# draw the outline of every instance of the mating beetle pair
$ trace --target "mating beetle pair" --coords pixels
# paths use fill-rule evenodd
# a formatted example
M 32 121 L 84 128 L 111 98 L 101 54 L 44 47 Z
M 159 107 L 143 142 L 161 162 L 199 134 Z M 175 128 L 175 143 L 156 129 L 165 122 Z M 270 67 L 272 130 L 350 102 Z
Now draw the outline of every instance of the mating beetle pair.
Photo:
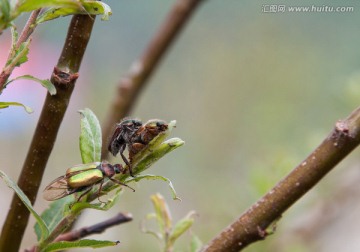
M 56 200 L 77 192 L 84 192 L 79 196 L 78 201 L 87 193 L 89 192 L 94 185 L 100 183 L 98 194 L 99 196 L 100 194 L 104 180 L 107 178 L 115 183 L 128 187 L 134 191 L 134 189 L 119 181 L 113 178 L 112 178 L 115 174 L 126 173 L 126 169 L 120 164 L 112 165 L 106 162 L 96 162 L 94 163 L 77 165 L 68 169 L 67 170 L 65 175 L 57 178 L 53 181 L 45 188 L 43 196 L 45 200 Z M 136 119 L 127 119 L 117 124 L 108 146 L 108 150 L 115 156 L 119 153 L 127 166 L 128 166 L 130 175 L 133 176 L 132 168 L 131 165 L 134 155 L 146 147 L 145 146 L 161 132 L 165 131 L 168 127 L 166 122 L 159 120 L 150 120 L 145 124 L 143 126 L 141 121 Z M 123 153 L 126 147 L 128 147 L 130 161 L 125 157 Z
M 161 132 L 167 130 L 168 126 L 166 122 L 156 119 L 150 120 L 145 124 L 143 126 L 141 121 L 136 119 L 127 119 L 117 124 L 112 137 L 110 141 L 108 146 L 108 150 L 115 156 L 119 153 L 126 164 L 129 168 L 130 175 L 134 177 L 131 164 L 133 160 L 134 155 L 141 151 L 152 140 Z M 126 147 L 128 148 L 130 161 L 125 157 L 123 153 Z

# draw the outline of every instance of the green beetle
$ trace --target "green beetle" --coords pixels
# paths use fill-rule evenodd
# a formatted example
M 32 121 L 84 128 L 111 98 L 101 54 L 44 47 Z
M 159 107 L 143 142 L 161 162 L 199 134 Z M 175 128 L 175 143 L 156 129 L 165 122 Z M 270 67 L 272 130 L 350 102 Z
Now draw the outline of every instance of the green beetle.
M 59 177 L 53 181 L 44 189 L 43 196 L 45 200 L 51 201 L 56 200 L 77 192 L 83 192 L 78 199 L 78 201 L 87 193 L 89 192 L 94 185 L 100 183 L 98 194 L 99 196 L 101 191 L 104 180 L 106 177 L 115 183 L 128 187 L 134 191 L 135 190 L 123 183 L 117 180 L 112 178 L 115 174 L 123 173 L 125 170 L 121 164 L 112 165 L 106 162 L 93 162 L 95 163 L 84 164 L 80 164 L 72 167 L 67 170 L 65 175 Z

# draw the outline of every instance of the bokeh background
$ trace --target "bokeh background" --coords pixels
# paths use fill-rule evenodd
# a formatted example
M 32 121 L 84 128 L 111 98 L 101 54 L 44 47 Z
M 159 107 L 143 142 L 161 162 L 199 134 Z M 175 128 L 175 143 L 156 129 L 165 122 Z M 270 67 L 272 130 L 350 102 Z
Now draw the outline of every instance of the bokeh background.
M 286 6 L 354 6 L 354 11 L 349 13 L 305 12 L 268 13 L 265 5 L 284 4 L 278 1 L 231 0 L 223 1 L 204 1 L 154 74 L 131 115 L 143 119 L 159 118 L 169 121 L 176 118 L 178 124 L 172 135 L 186 140 L 185 146 L 168 155 L 153 166 L 149 172 L 170 178 L 183 201 L 172 201 L 166 182 L 144 181 L 136 185 L 136 194 L 126 190 L 120 203 L 109 212 L 89 211 L 83 214 L 77 226 L 90 225 L 110 217 L 121 211 L 132 212 L 135 221 L 108 230 L 104 234 L 91 237 L 99 239 L 121 240 L 120 246 L 100 251 L 159 251 L 158 242 L 151 236 L 140 232 L 139 226 L 145 215 L 153 211 L 149 196 L 157 192 L 162 193 L 168 202 L 174 220 L 180 219 L 192 209 L 199 213 L 191 231 L 205 243 L 236 218 L 308 155 L 328 134 L 337 120 L 344 118 L 360 104 L 360 4 L 356 1 L 286 1 Z M 107 1 L 114 13 L 106 23 L 97 19 L 70 104 L 48 163 L 41 190 L 56 177 L 62 175 L 66 168 L 81 162 L 78 145 L 80 127 L 78 110 L 87 107 L 95 112 L 100 121 L 104 121 L 117 84 L 121 77 L 125 76 L 131 64 L 142 52 L 175 1 L 155 0 Z M 360 213 L 360 191 L 358 184 L 360 177 L 359 151 L 355 151 L 308 194 L 286 212 L 277 226 L 276 234 L 247 248 L 246 251 L 360 251 L 359 231 Z M 29 115 L 22 109 L 16 107 L 0 110 L 1 169 L 14 179 L 18 177 L 39 116 L 46 92 L 39 84 L 27 81 L 18 81 L 9 86 L 1 95 L 0 100 L 22 102 L 36 111 Z M 40 25 L 33 36 L 29 61 L 14 72 L 14 76 L 29 74 L 42 78 L 49 78 L 60 54 L 70 18 L 63 18 Z M 0 226 L 4 223 L 13 192 L 0 182 Z M 10 43 L 9 30 L 0 36 L 0 62 L 3 67 Z M 33 230 L 34 219 L 31 220 L 21 248 L 29 248 L 35 241 Z M 190 235 L 184 235 L 177 244 L 176 251 L 189 251 Z M 40 213 L 49 204 L 39 195 L 35 207 Z M 25 20 L 25 15 L 17 24 L 21 28 Z

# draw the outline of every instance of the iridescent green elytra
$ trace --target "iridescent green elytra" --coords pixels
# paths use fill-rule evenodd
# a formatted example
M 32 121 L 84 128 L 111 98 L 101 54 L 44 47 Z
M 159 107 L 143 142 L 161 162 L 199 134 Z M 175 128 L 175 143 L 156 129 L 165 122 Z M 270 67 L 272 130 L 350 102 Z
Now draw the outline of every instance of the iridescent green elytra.
M 68 185 L 69 187 L 73 188 L 77 188 L 85 186 L 87 186 L 95 184 L 103 179 L 105 174 L 104 175 L 101 169 L 102 168 L 96 168 L 99 166 L 98 163 L 91 163 L 93 164 L 89 164 L 86 169 L 84 167 L 80 165 L 70 168 L 66 171 L 66 175 L 70 177 L 67 179 Z
M 129 187 L 118 180 L 111 178 L 116 174 L 124 172 L 124 168 L 119 164 L 112 165 L 106 162 L 94 162 L 96 163 L 83 164 L 77 165 L 68 169 L 67 170 L 65 175 L 57 178 L 48 185 L 43 192 L 43 196 L 45 200 L 51 201 L 62 198 L 68 195 L 72 194 L 76 192 L 83 192 L 78 199 L 78 202 L 82 196 L 89 192 L 94 185 L 100 183 L 99 191 L 98 193 L 100 194 L 105 177 L 109 179 L 115 183 Z

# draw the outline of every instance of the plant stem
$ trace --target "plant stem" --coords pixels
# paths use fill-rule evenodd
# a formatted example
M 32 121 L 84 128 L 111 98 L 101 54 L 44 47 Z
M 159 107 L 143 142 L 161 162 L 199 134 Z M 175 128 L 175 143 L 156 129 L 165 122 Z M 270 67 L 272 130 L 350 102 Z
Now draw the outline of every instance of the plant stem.
M 21 44 L 27 40 L 33 32 L 36 26 L 36 20 L 41 11 L 41 9 L 39 9 L 32 12 L 24 28 L 22 31 L 16 44 L 16 48 L 19 48 Z
M 71 97 L 75 82 L 78 76 L 78 72 L 92 29 L 96 17 L 85 15 L 75 15 L 70 24 L 65 44 L 57 65 L 54 69 L 51 79 L 57 90 L 57 94 L 53 96 L 47 94 L 45 102 L 26 158 L 18 181 L 18 185 L 28 197 L 33 204 L 35 200 L 47 162 L 53 148 L 57 135 L 60 126 Z M 10 208 L 0 238 L 0 251 L 18 251 L 28 222 L 29 214 L 27 208 L 23 205 L 18 197 L 14 194 Z
M 28 40 L 30 36 L 33 32 L 36 26 L 36 19 L 39 14 L 41 10 L 42 9 L 39 9 L 32 12 L 16 44 L 15 48 L 11 48 L 13 49 L 9 52 L 9 55 L 7 61 L 9 60 L 11 56 L 14 49 L 16 49 L 15 50 L 19 48 L 21 44 Z M 6 83 L 8 79 L 15 67 L 15 65 L 6 65 L 3 69 L 0 74 L 0 95 L 4 88 Z
M 265 239 L 268 234 L 266 230 L 271 224 L 277 221 L 286 210 L 314 186 L 333 168 L 353 150 L 360 144 L 360 107 L 351 113 L 349 117 L 343 121 L 338 121 L 333 130 L 325 140 L 300 164 L 295 169 L 264 196 L 252 206 L 241 216 L 214 238 L 202 251 L 205 252 L 223 252 L 238 251 L 244 248 L 248 245 L 254 242 Z
M 137 98 L 165 54 L 176 38 L 180 33 L 182 29 L 189 20 L 192 14 L 203 0 L 177 0 L 162 25 L 156 33 L 140 58 L 133 63 L 127 76 L 121 80 L 118 86 L 116 95 L 114 97 L 103 127 L 102 138 L 103 143 L 102 150 L 102 159 L 107 159 L 108 153 L 106 144 L 115 124 L 128 115 L 135 103 Z

